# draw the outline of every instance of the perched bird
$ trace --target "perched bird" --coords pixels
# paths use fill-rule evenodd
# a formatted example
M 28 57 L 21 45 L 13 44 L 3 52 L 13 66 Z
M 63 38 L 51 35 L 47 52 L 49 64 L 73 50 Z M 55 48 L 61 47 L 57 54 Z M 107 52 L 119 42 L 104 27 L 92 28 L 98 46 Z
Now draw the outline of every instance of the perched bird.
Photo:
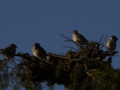
M 79 46 L 77 47 L 81 47 L 81 45 L 84 45 L 88 43 L 88 41 L 83 35 L 79 34 L 77 30 L 73 30 L 72 34 L 72 38 L 74 42 Z
M 109 52 L 114 51 L 116 48 L 116 41 L 119 39 L 115 36 L 111 36 L 110 38 L 106 43 L 106 47 Z
M 3 50 L 3 55 L 7 57 L 9 58 L 7 59 L 9 59 L 13 58 L 15 53 L 16 53 L 16 48 L 18 47 L 14 44 L 10 44 L 9 46 L 4 49 Z
M 41 47 L 39 43 L 34 43 L 34 45 L 32 49 L 33 55 L 40 59 L 43 59 L 41 58 L 46 57 L 47 54 L 45 50 Z

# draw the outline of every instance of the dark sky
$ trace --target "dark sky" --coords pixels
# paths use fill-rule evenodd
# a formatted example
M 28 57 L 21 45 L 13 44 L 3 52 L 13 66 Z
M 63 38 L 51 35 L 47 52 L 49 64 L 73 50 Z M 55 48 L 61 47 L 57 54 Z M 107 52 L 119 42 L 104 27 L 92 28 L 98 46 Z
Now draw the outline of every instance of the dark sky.
M 119 40 L 120 38 L 120 0 L 0 0 L 0 48 L 4 48 L 9 45 L 9 44 L 14 43 L 18 46 L 17 51 L 18 52 L 30 53 L 32 55 L 31 47 L 32 48 L 34 43 L 37 42 L 48 52 L 51 52 L 57 54 L 66 53 L 69 49 L 70 48 L 65 48 L 61 46 L 70 46 L 76 48 L 78 47 L 71 42 L 64 42 L 65 38 L 61 37 L 60 34 L 62 34 L 66 36 L 67 37 L 72 38 L 71 35 L 73 30 L 76 29 L 90 41 L 99 41 L 103 33 L 105 36 L 107 33 L 107 40 L 113 35 L 117 36 Z M 117 56 L 114 56 L 112 64 L 114 68 L 118 68 L 120 65 L 120 59 L 119 54 L 118 52 Z M 120 51 L 120 42 L 118 39 L 116 51 Z M 56 85 L 56 90 L 62 90 L 63 88 L 62 86 L 58 87 Z M 107 50 L 104 46 L 103 50 Z M 43 89 L 47 90 L 48 88 Z

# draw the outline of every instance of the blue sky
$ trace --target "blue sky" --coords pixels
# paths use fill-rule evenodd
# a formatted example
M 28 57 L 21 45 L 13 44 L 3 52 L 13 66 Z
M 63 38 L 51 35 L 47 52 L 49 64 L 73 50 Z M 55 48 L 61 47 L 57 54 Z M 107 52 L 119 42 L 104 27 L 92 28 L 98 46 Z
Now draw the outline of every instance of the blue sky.
M 61 37 L 60 34 L 62 34 L 66 36 L 67 37 L 72 38 L 71 36 L 72 30 L 77 29 L 79 33 L 80 33 L 86 37 L 89 41 L 99 41 L 102 34 L 107 34 L 107 40 L 111 37 L 109 36 L 116 35 L 120 40 L 120 0 L 0 0 L 0 48 L 4 48 L 9 45 L 9 44 L 14 43 L 18 46 L 17 51 L 18 52 L 22 52 L 26 53 L 27 52 L 31 54 L 32 55 L 31 47 L 32 48 L 34 43 L 37 42 L 48 52 L 54 53 L 56 54 L 65 53 L 70 49 L 62 47 L 63 46 L 71 46 L 77 49 L 76 45 L 75 45 L 71 42 L 64 42 L 65 38 Z M 114 68 L 118 68 L 120 65 L 120 58 L 119 56 L 115 56 L 113 60 L 112 64 Z M 120 42 L 118 39 L 116 51 L 120 51 Z M 58 87 L 57 88 L 56 86 L 57 90 L 61 90 L 62 86 Z M 103 50 L 107 50 L 104 47 Z

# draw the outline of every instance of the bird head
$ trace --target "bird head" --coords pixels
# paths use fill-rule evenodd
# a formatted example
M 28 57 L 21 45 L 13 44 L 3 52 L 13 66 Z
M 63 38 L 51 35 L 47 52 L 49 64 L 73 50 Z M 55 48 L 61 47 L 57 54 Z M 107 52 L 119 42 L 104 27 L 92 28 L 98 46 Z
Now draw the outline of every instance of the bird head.
M 73 32 L 71 33 L 77 34 L 79 32 L 77 30 L 73 30 Z
M 40 45 L 39 43 L 38 43 L 34 43 L 34 49 L 35 49 L 41 46 Z
M 17 47 L 15 44 L 10 44 L 10 47 L 18 48 Z
M 119 39 L 115 36 L 112 36 L 109 38 L 113 40 L 116 41 Z

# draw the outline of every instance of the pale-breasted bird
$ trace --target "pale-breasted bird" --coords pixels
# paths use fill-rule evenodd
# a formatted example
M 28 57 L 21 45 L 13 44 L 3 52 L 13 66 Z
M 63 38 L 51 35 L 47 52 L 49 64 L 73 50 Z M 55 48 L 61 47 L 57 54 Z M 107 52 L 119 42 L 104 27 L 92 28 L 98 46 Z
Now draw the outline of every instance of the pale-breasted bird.
M 115 36 L 111 36 L 110 38 L 106 43 L 106 47 L 109 52 L 114 51 L 116 48 L 116 41 L 119 39 Z
M 46 57 L 47 54 L 45 50 L 41 47 L 39 43 L 34 43 L 34 45 L 32 49 L 33 55 L 40 59 L 43 59 L 41 58 Z
M 79 46 L 77 47 L 81 47 L 81 45 L 84 45 L 88 43 L 88 41 L 83 35 L 79 34 L 77 30 L 73 30 L 72 34 L 72 38 L 74 42 Z
M 9 59 L 13 58 L 15 53 L 16 53 L 16 48 L 18 47 L 14 44 L 10 44 L 9 46 L 4 49 L 3 50 L 3 55 L 7 57 L 9 58 L 7 59 Z

